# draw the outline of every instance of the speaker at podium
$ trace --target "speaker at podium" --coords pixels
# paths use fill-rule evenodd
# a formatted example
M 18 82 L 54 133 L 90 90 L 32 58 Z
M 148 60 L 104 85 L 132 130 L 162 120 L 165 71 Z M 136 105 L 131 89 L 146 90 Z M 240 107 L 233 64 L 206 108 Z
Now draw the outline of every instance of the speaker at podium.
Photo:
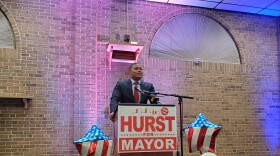
M 115 141 L 114 152 L 114 156 L 175 156 L 177 151 L 177 132 L 176 105 L 164 105 L 142 104 L 118 104 L 117 112 L 116 110 L 115 114 L 114 129 Z

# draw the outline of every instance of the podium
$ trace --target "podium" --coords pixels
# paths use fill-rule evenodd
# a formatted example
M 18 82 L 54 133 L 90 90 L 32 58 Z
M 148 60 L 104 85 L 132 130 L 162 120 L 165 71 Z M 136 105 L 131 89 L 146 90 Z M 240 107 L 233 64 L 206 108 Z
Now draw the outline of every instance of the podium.
M 141 104 L 119 104 L 116 112 L 115 113 L 114 129 L 115 141 L 114 152 L 114 156 L 176 156 L 177 148 L 177 130 L 176 109 L 175 105 L 163 105 Z

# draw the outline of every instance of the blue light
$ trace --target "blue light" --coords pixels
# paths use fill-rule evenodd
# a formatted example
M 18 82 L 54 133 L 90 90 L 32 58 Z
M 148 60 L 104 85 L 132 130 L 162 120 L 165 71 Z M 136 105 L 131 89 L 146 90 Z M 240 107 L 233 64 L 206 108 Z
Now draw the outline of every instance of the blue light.
M 265 9 L 261 11 L 257 14 L 259 14 L 273 16 L 280 16 L 280 11 L 278 10 L 273 10 Z
M 266 80 L 262 82 L 263 84 L 262 90 L 263 95 L 261 101 L 260 107 L 263 108 L 262 112 L 261 121 L 263 126 L 264 134 L 265 137 L 267 142 L 267 146 L 269 147 L 269 151 L 277 153 L 277 151 L 280 147 L 280 104 L 279 99 L 280 99 L 278 86 L 272 83 L 273 81 Z

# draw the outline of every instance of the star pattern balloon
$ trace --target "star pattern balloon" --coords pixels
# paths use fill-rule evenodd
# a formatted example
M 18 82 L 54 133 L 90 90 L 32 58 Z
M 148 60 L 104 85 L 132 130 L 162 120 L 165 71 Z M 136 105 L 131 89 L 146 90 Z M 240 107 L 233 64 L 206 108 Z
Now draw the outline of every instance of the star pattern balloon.
M 193 123 L 184 128 L 184 129 L 191 128 L 199 128 L 203 127 L 214 128 L 222 128 L 222 126 L 219 126 L 213 123 L 209 122 L 205 116 L 201 113 L 200 113 Z
M 201 113 L 200 113 L 193 123 L 192 123 L 184 128 L 185 133 L 188 139 L 188 145 L 190 154 L 191 153 L 196 151 L 200 151 L 201 154 L 207 152 L 209 152 L 214 153 L 215 151 L 216 138 L 222 128 L 222 127 L 208 121 L 206 117 Z
M 98 127 L 99 126 L 93 125 L 87 134 L 85 134 L 85 136 L 75 141 L 74 140 L 74 145 L 75 143 L 86 142 L 98 140 L 112 140 L 109 136 L 105 135 Z

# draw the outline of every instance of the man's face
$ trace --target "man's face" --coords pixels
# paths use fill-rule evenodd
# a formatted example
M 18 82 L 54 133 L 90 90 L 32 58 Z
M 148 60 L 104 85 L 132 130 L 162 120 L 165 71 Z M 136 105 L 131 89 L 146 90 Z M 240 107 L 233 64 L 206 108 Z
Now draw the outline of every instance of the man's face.
M 138 81 L 143 77 L 143 73 L 142 66 L 139 64 L 134 64 L 131 69 L 130 68 L 129 74 L 133 80 Z

